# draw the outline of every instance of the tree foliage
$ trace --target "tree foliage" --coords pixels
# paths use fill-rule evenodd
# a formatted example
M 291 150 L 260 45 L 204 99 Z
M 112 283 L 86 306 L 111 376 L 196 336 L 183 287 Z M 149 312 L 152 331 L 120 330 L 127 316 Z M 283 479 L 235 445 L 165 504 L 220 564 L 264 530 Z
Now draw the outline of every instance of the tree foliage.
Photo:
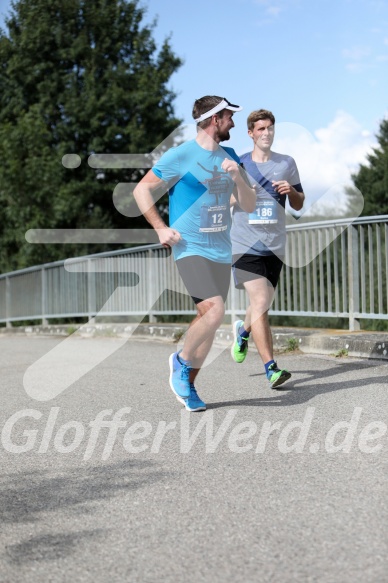
M 146 11 L 136 0 L 19 0 L 12 3 L 12 10 L 6 21 L 6 31 L 0 31 L 0 154 L 2 162 L 0 169 L 0 272 L 63 258 L 70 254 L 82 254 L 105 250 L 108 246 L 78 245 L 64 246 L 27 244 L 24 233 L 31 228 L 84 229 L 132 228 L 145 225 L 142 218 L 130 219 L 117 211 L 112 202 L 113 188 L 120 182 L 136 182 L 145 171 L 140 169 L 97 170 L 89 167 L 87 161 L 91 153 L 147 153 L 159 145 L 181 122 L 174 115 L 173 102 L 176 96 L 169 86 L 170 79 L 182 62 L 173 52 L 168 38 L 158 50 L 153 35 L 155 22 L 149 25 L 143 24 Z M 82 162 L 78 168 L 68 169 L 61 164 L 64 154 L 78 154 Z
M 388 214 L 388 119 L 381 121 L 378 135 L 376 136 L 378 141 L 378 147 L 374 148 L 372 153 L 367 156 L 367 164 L 361 165 L 357 173 L 351 176 L 354 184 L 361 192 L 364 198 L 364 203 L 363 216 L 370 216 Z

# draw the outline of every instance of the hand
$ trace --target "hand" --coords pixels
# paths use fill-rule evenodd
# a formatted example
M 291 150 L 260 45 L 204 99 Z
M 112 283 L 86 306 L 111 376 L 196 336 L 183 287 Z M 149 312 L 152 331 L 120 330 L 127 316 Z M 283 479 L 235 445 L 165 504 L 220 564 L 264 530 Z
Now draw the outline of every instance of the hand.
M 293 187 L 286 181 L 285 180 L 282 180 L 278 181 L 272 181 L 272 185 L 277 193 L 281 195 L 288 195 L 293 191 Z
M 173 246 L 177 244 L 181 240 L 181 236 L 179 232 L 171 228 L 167 227 L 162 229 L 156 229 L 160 242 L 164 247 L 168 248 Z
M 228 173 L 234 182 L 238 175 L 239 177 L 239 167 L 238 163 L 234 160 L 229 159 L 225 158 L 221 165 L 221 167 L 224 171 Z

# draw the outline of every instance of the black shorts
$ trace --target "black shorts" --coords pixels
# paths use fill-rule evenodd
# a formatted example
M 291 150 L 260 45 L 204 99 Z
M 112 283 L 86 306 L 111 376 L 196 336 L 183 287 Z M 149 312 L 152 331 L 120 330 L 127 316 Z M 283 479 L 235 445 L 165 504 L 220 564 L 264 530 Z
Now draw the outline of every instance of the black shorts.
M 245 282 L 254 280 L 260 277 L 265 277 L 271 284 L 275 288 L 278 282 L 283 263 L 284 262 L 275 255 L 263 256 L 250 254 L 238 255 L 233 256 L 232 270 L 234 279 L 235 287 L 243 290 Z
M 215 262 L 201 256 L 196 255 L 183 258 L 176 261 L 177 268 L 184 284 L 193 301 L 197 304 L 206 299 L 217 296 L 222 296 L 225 303 L 228 293 L 230 284 L 231 272 L 231 265 L 229 264 Z

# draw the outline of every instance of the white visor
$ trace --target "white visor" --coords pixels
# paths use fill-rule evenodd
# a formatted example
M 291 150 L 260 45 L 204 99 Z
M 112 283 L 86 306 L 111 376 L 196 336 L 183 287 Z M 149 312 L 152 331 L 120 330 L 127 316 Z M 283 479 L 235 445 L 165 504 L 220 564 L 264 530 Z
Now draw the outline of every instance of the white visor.
M 194 120 L 197 123 L 201 122 L 224 109 L 227 109 L 235 112 L 237 111 L 241 111 L 242 107 L 237 105 L 231 104 L 227 99 L 223 98 L 220 103 L 207 112 L 203 113 L 200 117 Z

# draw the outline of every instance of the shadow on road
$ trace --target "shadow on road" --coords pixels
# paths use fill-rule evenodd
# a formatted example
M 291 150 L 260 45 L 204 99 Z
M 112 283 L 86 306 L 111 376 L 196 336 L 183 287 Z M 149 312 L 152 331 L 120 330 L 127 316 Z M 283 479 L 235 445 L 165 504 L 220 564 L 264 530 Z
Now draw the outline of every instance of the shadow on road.
M 33 523 L 43 520 L 47 523 L 49 513 L 56 513 L 64 510 L 68 513 L 72 511 L 78 515 L 98 512 L 99 506 L 93 504 L 116 496 L 123 492 L 133 491 L 156 482 L 171 474 L 171 472 L 161 471 L 153 461 L 132 460 L 114 464 L 107 464 L 90 468 L 76 468 L 62 476 L 50 476 L 35 472 L 18 473 L 2 477 L 0 483 L 1 506 L 0 511 L 0 523 L 6 524 L 21 523 Z M 6 548 L 5 557 L 6 561 L 18 565 L 31 561 L 42 560 L 47 561 L 60 559 L 75 551 L 81 540 L 87 540 L 106 535 L 106 531 L 99 529 L 67 533 L 51 533 L 29 538 Z
M 388 375 L 378 377 L 374 376 L 369 378 L 359 378 L 356 372 L 371 368 L 372 364 L 354 363 L 343 364 L 321 371 L 298 369 L 292 370 L 293 376 L 303 375 L 303 378 L 295 378 L 281 386 L 276 390 L 270 389 L 268 385 L 263 388 L 268 396 L 266 396 L 249 399 L 244 399 L 211 403 L 207 404 L 207 409 L 236 406 L 292 406 L 304 403 L 319 395 L 334 392 L 340 390 L 349 390 L 361 387 L 365 388 L 377 382 L 388 384 Z M 351 380 L 343 380 L 342 373 L 354 373 L 354 378 Z M 323 383 L 317 381 L 333 377 L 338 377 L 342 377 L 337 379 L 333 378 L 331 382 Z M 265 376 L 264 372 L 252 375 L 249 377 Z M 260 390 L 264 387 L 257 387 Z M 375 362 L 372 366 L 376 366 Z
M 92 511 L 92 502 L 108 499 L 117 495 L 123 490 L 136 490 L 164 478 L 167 473 L 156 468 L 154 462 L 142 460 L 132 460 L 114 464 L 105 464 L 97 467 L 87 468 L 76 468 L 62 476 L 45 476 L 37 472 L 13 474 L 2 478 L 0 482 L 0 523 L 7 523 L 34 522 L 38 520 L 39 514 L 58 511 L 65 508 L 74 507 L 78 514 L 83 512 L 88 513 Z
M 9 545 L 6 549 L 6 560 L 18 566 L 31 562 L 42 561 L 54 561 L 66 558 L 66 557 L 79 549 L 79 545 L 85 540 L 94 540 L 99 537 L 106 536 L 104 529 L 98 529 L 94 531 L 83 531 L 75 533 L 61 534 L 53 535 L 49 534 L 41 536 L 36 536 L 17 544 Z

